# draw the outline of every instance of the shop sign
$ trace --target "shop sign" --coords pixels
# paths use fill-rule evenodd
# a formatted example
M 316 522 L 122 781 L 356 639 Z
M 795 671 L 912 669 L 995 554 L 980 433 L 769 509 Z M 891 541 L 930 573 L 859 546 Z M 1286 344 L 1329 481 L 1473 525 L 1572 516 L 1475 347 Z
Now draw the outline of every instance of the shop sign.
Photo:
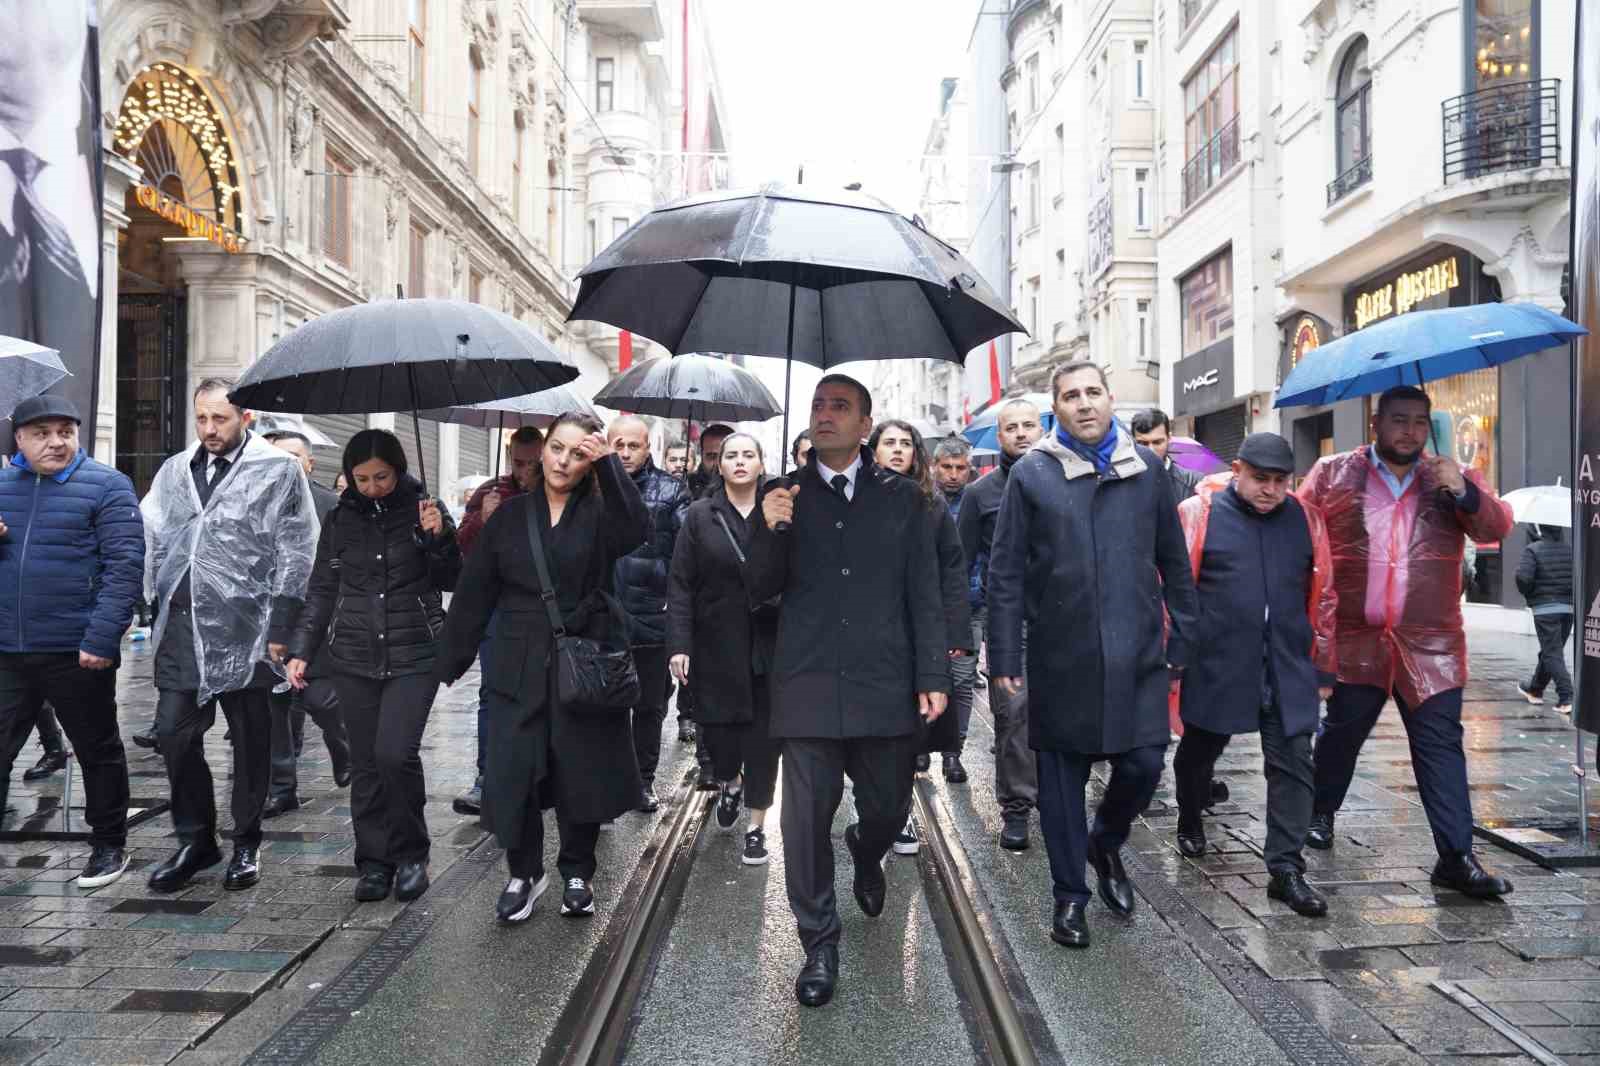
M 148 185 L 141 185 L 136 189 L 135 198 L 138 204 L 162 218 L 182 228 L 188 236 L 208 240 L 230 253 L 242 252 L 244 240 L 234 232 L 225 228 L 206 215 Z
M 1396 314 L 1404 314 L 1423 301 L 1443 294 L 1461 285 L 1457 256 L 1451 256 L 1417 270 L 1401 274 L 1386 284 L 1357 294 L 1354 303 L 1354 317 L 1357 330 Z
M 1211 369 L 1182 383 L 1182 388 L 1185 395 L 1206 388 L 1214 387 L 1220 383 L 1220 370 L 1216 368 Z
M 1200 414 L 1220 408 L 1234 399 L 1233 352 L 1232 338 L 1228 338 L 1176 363 L 1173 369 L 1174 395 L 1174 413 L 1178 415 Z
M 1309 315 L 1304 315 L 1296 325 L 1291 339 L 1289 370 L 1294 369 L 1307 353 L 1319 347 L 1323 341 L 1322 332 L 1317 320 Z

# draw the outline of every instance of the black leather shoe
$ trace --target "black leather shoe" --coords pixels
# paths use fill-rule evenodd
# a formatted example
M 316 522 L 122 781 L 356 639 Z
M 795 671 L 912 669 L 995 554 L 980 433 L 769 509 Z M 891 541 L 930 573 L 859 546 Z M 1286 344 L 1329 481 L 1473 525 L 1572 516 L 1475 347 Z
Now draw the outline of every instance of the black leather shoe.
M 372 869 L 361 875 L 354 890 L 354 898 L 359 902 L 375 902 L 387 899 L 393 887 L 394 878 L 391 872 L 381 869 Z
M 1180 816 L 1176 836 L 1177 845 L 1181 854 L 1189 858 L 1198 858 L 1205 854 L 1207 847 L 1207 840 L 1203 820 L 1197 818 L 1190 820 Z
M 833 996 L 838 976 L 838 950 L 835 944 L 824 944 L 809 952 L 795 982 L 795 993 L 797 1001 L 804 1006 L 819 1007 L 828 1003 Z
M 481 775 L 472 787 L 455 797 L 452 803 L 452 809 L 457 813 L 468 815 L 480 815 L 482 805 L 482 780 Z
M 1226 803 L 1230 800 L 1230 791 L 1228 785 L 1219 779 L 1213 778 L 1210 784 L 1209 795 L 1209 805 L 1214 806 Z
M 930 769 L 931 763 L 930 754 L 925 753 L 918 753 L 915 758 L 915 773 L 925 773 Z
M 700 791 L 720 791 L 720 785 L 716 778 L 712 768 L 708 766 L 701 766 L 695 788 Z
M 651 786 L 645 785 L 642 790 L 640 799 L 635 810 L 641 813 L 653 813 L 659 810 L 660 804 L 658 799 Z
M 1005 815 L 999 841 L 1000 846 L 1006 850 L 1017 851 L 1027 850 L 1030 845 L 1028 816 L 1024 815 Z
M 353 777 L 350 757 L 347 748 L 336 748 L 330 747 L 330 755 L 332 763 L 332 772 L 334 781 L 337 788 L 344 788 L 349 786 Z
M 45 752 L 33 766 L 24 772 L 23 777 L 24 781 L 33 781 L 47 777 L 65 768 L 71 756 L 69 752 L 62 750 L 51 752 Z
M 947 754 L 943 755 L 943 775 L 946 781 L 957 784 L 968 782 L 968 774 L 961 761 L 959 754 Z
M 1130 917 L 1135 908 L 1135 895 L 1121 858 L 1120 851 L 1106 851 L 1091 838 L 1089 842 L 1089 857 L 1097 872 L 1099 896 L 1111 911 L 1121 917 Z
M 136 746 L 147 749 L 156 749 L 158 742 L 156 731 L 152 728 L 146 731 L 133 733 L 130 738 Z
M 855 823 L 846 828 L 844 836 L 845 842 L 855 864 L 853 893 L 863 913 L 870 917 L 878 917 L 883 910 L 886 888 L 886 882 L 880 863 L 865 862 L 858 856 L 859 842 L 859 827 Z
M 1079 902 L 1056 903 L 1051 931 L 1051 939 L 1060 945 L 1077 948 L 1087 948 L 1090 944 L 1090 933 L 1086 915 L 1086 905 Z
M 399 865 L 396 877 L 395 897 L 398 901 L 407 902 L 417 899 L 426 892 L 430 884 L 426 862 L 408 862 Z
M 1310 847 L 1319 850 L 1330 850 L 1334 844 L 1334 827 L 1335 817 L 1333 813 L 1321 814 L 1313 814 L 1305 842 Z
M 215 844 L 208 846 L 185 844 L 153 871 L 148 882 L 150 888 L 159 891 L 175 891 L 185 886 L 197 873 L 221 862 L 223 857 Z
M 300 807 L 297 797 L 287 797 L 275 796 L 269 798 L 263 807 L 262 818 L 269 819 L 283 815 Z
M 257 884 L 260 880 L 258 847 L 235 846 L 224 877 L 224 888 L 230 890 L 241 890 Z
M 1327 904 L 1325 899 L 1309 885 L 1302 873 L 1296 870 L 1290 870 L 1272 875 L 1267 891 L 1268 897 L 1285 903 L 1298 914 L 1309 917 L 1321 917 L 1327 913 Z
M 1440 857 L 1431 875 L 1432 885 L 1455 890 L 1471 898 L 1490 899 L 1510 894 L 1513 890 L 1513 885 L 1508 879 L 1490 873 L 1483 868 L 1473 854 L 1471 852 Z

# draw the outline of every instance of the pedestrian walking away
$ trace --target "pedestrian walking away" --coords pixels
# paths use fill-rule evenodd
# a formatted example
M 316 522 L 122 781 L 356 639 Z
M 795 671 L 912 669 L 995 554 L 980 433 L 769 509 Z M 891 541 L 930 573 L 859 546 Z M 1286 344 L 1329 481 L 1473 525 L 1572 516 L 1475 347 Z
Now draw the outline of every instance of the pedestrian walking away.
M 715 813 L 719 828 L 730 832 L 737 823 L 741 802 L 749 812 L 741 860 L 748 866 L 767 863 L 766 815 L 774 799 L 781 747 L 771 736 L 769 679 L 774 661 L 777 627 L 777 604 L 754 598 L 747 564 L 755 525 L 758 487 L 764 475 L 764 454 L 758 440 L 740 432 L 724 440 L 721 453 L 721 487 L 689 507 L 674 550 L 670 579 L 667 648 L 672 675 L 681 687 L 694 677 L 698 699 L 696 708 L 703 744 L 708 748 L 719 790 Z
M 81 888 L 96 888 L 118 880 L 127 867 L 127 813 L 130 792 L 125 750 L 120 737 L 115 694 L 121 639 L 131 621 L 146 559 L 143 524 L 131 481 L 122 473 L 87 456 L 79 443 L 80 413 L 63 397 L 45 395 L 22 401 L 12 415 L 16 452 L 0 475 L 0 738 L 0 809 L 4 808 L 12 767 L 37 720 L 46 737 L 45 702 L 53 706 L 82 766 L 91 856 L 76 880 Z
M 1478 898 L 1509 894 L 1511 882 L 1484 870 L 1472 852 L 1472 812 L 1461 720 L 1463 689 L 1468 677 L 1467 646 L 1460 603 L 1463 541 L 1501 542 L 1513 526 L 1511 512 L 1475 470 L 1464 470 L 1450 457 L 1422 453 L 1432 431 L 1430 398 L 1421 389 L 1401 385 L 1380 395 L 1372 423 L 1374 442 L 1367 447 L 1318 460 L 1299 491 L 1299 499 L 1321 510 L 1329 530 L 1338 603 L 1337 638 L 1338 677 L 1315 748 L 1315 801 L 1308 845 L 1325 850 L 1335 845 L 1335 817 L 1347 794 L 1361 748 L 1391 695 L 1409 739 L 1412 769 L 1439 856 L 1432 883 Z
M 919 715 L 930 722 L 944 711 L 949 687 L 947 639 L 927 497 L 909 480 L 881 469 L 860 442 L 872 431 L 871 395 L 858 381 L 831 373 L 816 385 L 811 410 L 812 459 L 789 487 L 768 486 L 762 498 L 763 519 L 752 538 L 749 563 L 757 601 L 783 595 L 772 681 L 772 736 L 782 740 L 783 794 L 782 828 L 787 893 L 806 955 L 794 988 L 799 1003 L 817 1007 L 831 1000 L 838 976 L 840 924 L 834 893 L 834 853 L 830 829 L 849 774 L 860 821 L 847 826 L 844 840 L 855 865 L 853 895 L 869 918 L 881 914 L 886 888 L 881 862 L 909 814 Z
M 692 497 L 683 481 L 659 469 L 651 458 L 649 440 L 650 426 L 641 416 L 625 415 L 613 421 L 608 430 L 609 445 L 638 490 L 650 515 L 651 531 L 645 543 L 615 564 L 615 594 L 628 618 L 630 644 L 639 676 L 639 698 L 631 713 L 632 736 L 643 789 L 635 805 L 640 812 L 652 813 L 660 806 L 654 791 L 669 684 L 666 645 L 668 584 L 674 545 Z
M 1321 514 L 1288 495 L 1295 464 L 1292 447 L 1276 433 L 1256 433 L 1245 439 L 1229 474 L 1210 478 L 1178 509 L 1195 582 L 1198 619 L 1190 632 L 1191 662 L 1180 685 L 1184 730 L 1173 763 L 1178 805 L 1177 841 L 1181 854 L 1196 859 L 1206 852 L 1203 810 L 1212 804 L 1210 790 L 1216 761 L 1234 734 L 1260 732 L 1267 788 L 1265 859 L 1270 879 L 1266 892 L 1304 916 L 1325 915 L 1328 904 L 1306 881 L 1302 849 L 1312 812 L 1313 778 L 1311 739 L 1317 725 L 1319 701 L 1330 695 L 1336 669 L 1334 635 L 1336 605 L 1330 548 Z
M 234 850 L 224 877 L 224 888 L 243 889 L 258 882 L 262 816 L 271 774 L 270 689 L 279 682 L 292 624 L 299 615 L 316 550 L 318 523 L 307 480 L 294 457 L 260 439 L 250 429 L 251 415 L 229 401 L 230 382 L 212 377 L 199 382 L 193 398 L 198 444 L 164 461 L 141 505 L 146 531 L 146 593 L 159 607 L 153 638 L 159 745 L 166 762 L 178 850 L 151 873 L 150 886 L 159 891 L 179 891 L 199 872 L 219 862 L 213 782 L 202 744 L 220 703 L 227 722 L 233 757 L 231 800 Z
M 267 801 L 263 809 L 263 819 L 272 819 L 300 807 L 298 788 L 298 761 L 303 751 L 304 727 L 308 714 L 318 726 L 329 752 L 334 783 L 339 789 L 348 786 L 351 780 L 349 740 L 334 684 L 321 662 L 315 662 L 306 672 L 306 686 L 298 689 L 286 683 L 274 686 L 269 700 L 272 711 L 272 768 Z M 278 430 L 262 434 L 264 439 L 298 459 L 307 478 L 319 523 L 325 525 L 340 497 L 311 479 L 316 465 L 309 438 L 294 430 Z
M 369 429 L 354 434 L 343 451 L 342 466 L 350 485 L 321 531 L 305 606 L 292 637 L 287 679 L 297 689 L 306 689 L 308 666 L 324 653 L 350 733 L 352 773 L 350 804 L 356 842 L 357 901 L 381 901 L 393 891 L 399 901 L 415 900 L 427 890 L 430 840 L 424 814 L 426 787 L 419 749 L 436 690 L 436 639 L 445 621 L 441 594 L 454 588 L 462 566 L 453 523 L 441 502 L 425 495 L 422 485 L 410 474 L 401 441 L 387 430 Z
M 1136 900 L 1120 854 L 1134 819 L 1148 804 L 1159 781 L 1169 734 L 1167 703 L 1169 671 L 1180 671 L 1190 662 L 1189 635 L 1195 623 L 1194 582 L 1166 475 L 1153 453 L 1136 445 L 1112 420 L 1113 397 L 1099 364 L 1073 361 L 1055 369 L 1050 383 L 1057 429 L 1012 467 L 994 537 L 988 583 L 990 664 L 997 685 L 1010 694 L 1027 678 L 1030 692 L 1029 741 L 1038 756 L 1040 824 L 1049 854 L 1055 904 L 1050 936 L 1064 946 L 1088 946 L 1086 860 L 1095 864 L 1100 898 L 1115 915 L 1130 916 Z M 1091 766 L 1099 760 L 1112 763 L 1111 781 L 1086 834 L 1085 791 Z M 1163 600 L 1171 624 L 1163 650 Z
M 488 634 L 489 653 L 484 664 L 488 750 L 485 768 L 483 818 L 507 852 L 509 880 L 496 905 L 501 922 L 526 921 L 546 886 L 543 810 L 554 808 L 560 839 L 557 867 L 564 884 L 561 914 L 578 917 L 594 914 L 595 848 L 601 825 L 636 807 L 642 790 L 626 711 L 601 711 L 557 703 L 551 662 L 555 639 L 533 545 L 539 543 L 552 585 L 549 591 L 567 633 L 625 646 L 627 624 L 611 592 L 615 563 L 647 540 L 649 515 L 636 486 L 609 447 L 599 420 L 588 414 L 566 414 L 551 424 L 529 492 L 503 503 L 485 525 L 466 563 L 446 620 L 437 675 L 449 684 L 466 672 Z
M 957 521 L 971 475 L 971 445 L 963 438 L 953 434 L 940 440 L 933 448 L 932 467 L 934 480 L 950 517 L 949 534 L 954 537 L 954 549 L 961 552 L 961 595 L 968 621 L 965 634 L 953 646 L 950 661 L 952 682 L 951 707 L 956 734 L 956 741 L 942 752 L 942 774 L 952 784 L 966 783 L 968 777 L 962 758 L 969 729 L 977 672 L 978 639 L 971 618 L 972 609 L 969 584 L 971 569 L 960 540 Z M 946 554 L 945 549 L 941 548 L 941 564 Z
M 1016 463 L 1042 436 L 1040 412 L 1031 401 L 1018 399 L 1005 403 L 998 413 L 996 427 L 1001 453 L 999 465 L 992 473 L 971 484 L 964 495 L 958 518 L 958 530 L 965 556 L 971 567 L 969 602 L 972 606 L 975 648 L 984 646 L 988 629 L 987 582 L 995 530 L 1005 490 Z M 995 794 L 1003 815 L 999 846 L 1016 852 L 1030 847 L 1029 823 L 1038 801 L 1037 759 L 1029 743 L 1027 678 L 1014 694 L 992 685 L 988 688 L 995 735 Z M 991 656 L 989 674 L 994 676 Z
M 502 503 L 527 491 L 538 468 L 544 437 L 538 428 L 524 425 L 512 433 L 506 448 L 507 473 L 479 487 L 468 502 L 457 536 L 457 542 L 464 556 L 471 552 L 484 525 Z M 480 680 L 477 716 L 477 752 L 476 775 L 473 785 L 454 798 L 452 807 L 458 813 L 476 816 L 481 813 L 483 776 L 486 759 L 487 733 L 485 722 L 486 688 Z M 487 639 L 480 650 L 480 677 L 486 677 L 488 672 L 481 655 L 489 648 Z
M 1516 583 L 1532 613 L 1540 651 L 1533 675 L 1527 683 L 1517 686 L 1529 703 L 1542 704 L 1545 690 L 1553 682 L 1556 689 L 1556 711 L 1570 715 L 1574 689 L 1566 658 L 1566 647 L 1574 628 L 1572 591 L 1573 550 L 1560 527 L 1542 525 L 1537 527 L 1538 537 L 1525 547 L 1515 575 Z

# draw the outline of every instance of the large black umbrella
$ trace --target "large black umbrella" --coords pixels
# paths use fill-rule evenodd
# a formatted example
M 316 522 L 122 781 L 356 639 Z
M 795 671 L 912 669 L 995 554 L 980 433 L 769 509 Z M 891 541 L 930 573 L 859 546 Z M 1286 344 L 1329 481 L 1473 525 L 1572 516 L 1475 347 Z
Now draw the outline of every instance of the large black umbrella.
M 596 414 L 588 400 L 568 386 L 559 386 L 536 393 L 459 407 L 425 410 L 419 412 L 420 418 L 480 428 L 497 428 L 503 434 L 504 429 L 531 426 L 542 429 L 551 425 L 562 414 L 573 412 Z M 494 477 L 498 478 L 500 473 L 500 449 L 497 436 Z
M 731 351 L 799 360 L 824 369 L 853 359 L 936 358 L 959 363 L 973 349 L 1002 334 L 1025 331 L 1001 300 L 957 251 L 872 196 L 773 183 L 755 190 L 714 192 L 655 209 L 613 242 L 581 272 L 580 290 L 569 318 L 601 321 L 645 336 L 673 352 Z M 789 403 L 786 373 L 785 440 Z
M 781 411 L 770 391 L 752 374 L 726 360 L 702 354 L 688 354 L 675 357 L 659 357 L 641 362 L 602 388 L 595 396 L 596 403 L 622 411 L 686 420 L 684 444 L 689 445 L 689 422 L 765 420 Z
M 356 305 L 312 319 L 283 337 L 245 372 L 229 399 L 244 408 L 297 413 L 363 413 L 411 411 L 421 457 L 419 409 L 459 406 L 541 391 L 573 380 L 579 373 L 569 357 L 552 348 L 535 330 L 510 316 L 476 304 L 439 299 L 395 299 Z M 419 472 L 426 482 L 425 466 Z

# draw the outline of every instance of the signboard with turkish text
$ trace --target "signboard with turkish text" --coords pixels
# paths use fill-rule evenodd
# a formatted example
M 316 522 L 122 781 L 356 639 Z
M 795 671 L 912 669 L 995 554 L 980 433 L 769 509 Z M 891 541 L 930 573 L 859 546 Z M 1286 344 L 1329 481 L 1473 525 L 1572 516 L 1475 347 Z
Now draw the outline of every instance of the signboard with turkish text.
M 1579 5 L 1575 64 L 1572 227 L 1572 282 L 1573 318 L 1589 330 L 1589 336 L 1578 338 L 1576 351 L 1574 519 L 1576 637 L 1575 642 L 1578 700 L 1574 722 L 1588 732 L 1600 732 L 1600 10 L 1591 4 Z

